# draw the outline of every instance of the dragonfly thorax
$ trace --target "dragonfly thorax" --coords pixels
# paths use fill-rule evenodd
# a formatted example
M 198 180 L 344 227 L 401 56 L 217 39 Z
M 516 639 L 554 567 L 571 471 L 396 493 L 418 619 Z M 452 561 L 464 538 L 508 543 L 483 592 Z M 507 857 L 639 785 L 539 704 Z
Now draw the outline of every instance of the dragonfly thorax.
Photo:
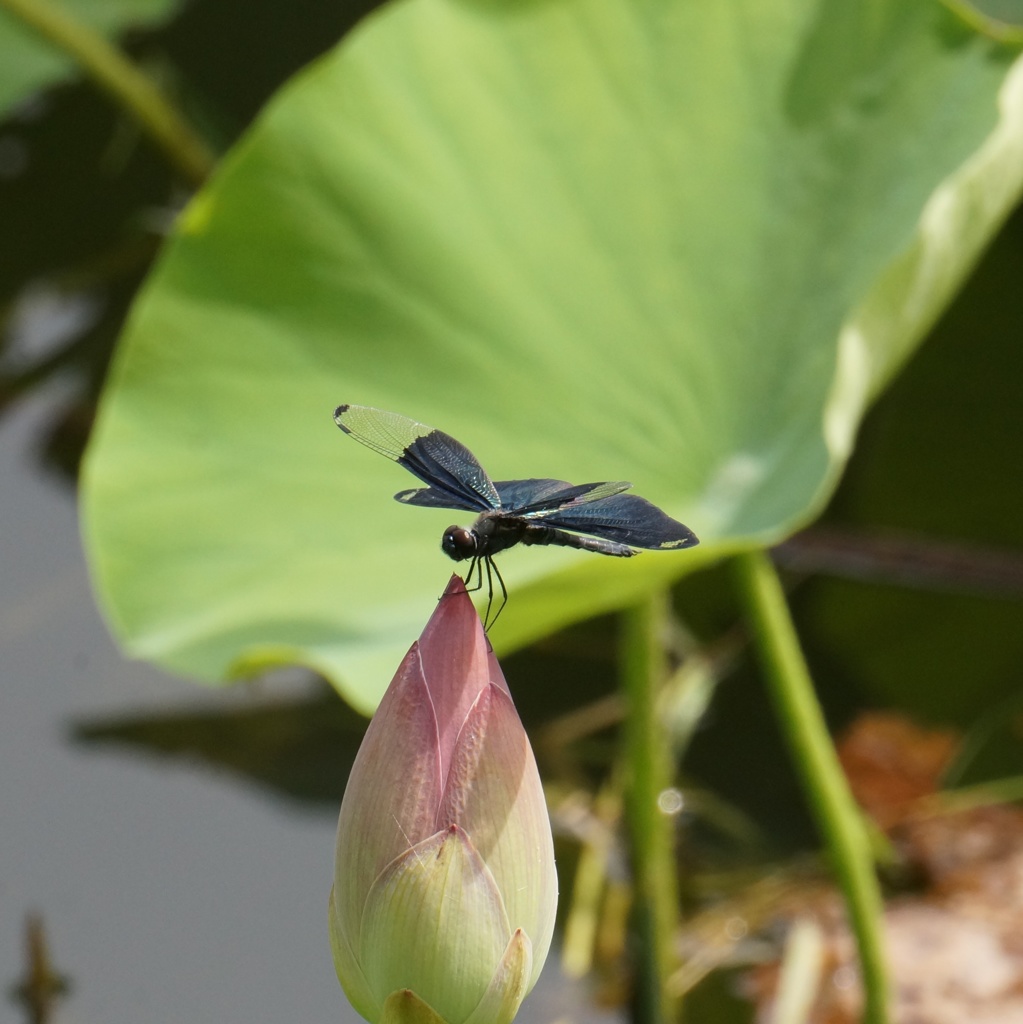
M 548 532 L 542 527 L 496 510 L 482 513 L 470 528 L 452 526 L 445 531 L 442 541 L 442 549 L 454 560 L 458 561 L 473 558 L 488 558 L 513 546 L 521 541 L 531 542 L 525 537 L 530 529 Z

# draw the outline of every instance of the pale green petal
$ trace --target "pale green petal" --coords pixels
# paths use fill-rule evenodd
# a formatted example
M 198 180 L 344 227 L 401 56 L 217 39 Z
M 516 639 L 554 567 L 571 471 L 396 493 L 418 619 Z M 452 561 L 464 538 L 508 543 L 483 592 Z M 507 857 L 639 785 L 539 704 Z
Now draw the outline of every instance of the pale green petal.
M 332 886 L 330 895 L 328 913 L 330 942 L 336 973 L 346 996 L 360 1015 L 371 1021 L 376 1021 L 381 1013 L 379 1001 L 375 1000 L 348 940 L 339 927 L 335 903 L 335 894 Z
M 513 934 L 500 965 L 484 998 L 464 1024 L 510 1024 L 526 994 L 532 986 L 531 976 L 536 970 L 532 955 L 532 949 L 528 936 L 520 929 Z
M 523 928 L 532 942 L 534 975 L 529 982 L 531 988 L 545 960 L 553 932 L 557 901 L 557 880 L 550 823 L 538 770 L 525 732 L 509 695 L 495 684 L 482 696 L 463 727 L 446 787 L 439 824 L 458 821 L 496 879 L 512 929 Z
M 449 1024 L 412 991 L 405 989 L 391 994 L 385 1002 L 383 1014 L 377 1024 Z
M 458 1024 L 470 1014 L 484 996 L 499 965 L 512 932 L 495 881 L 462 829 L 452 827 L 414 846 L 382 875 L 367 898 L 360 945 L 362 966 L 372 990 L 381 1001 L 396 990 L 411 989 L 452 1024 Z

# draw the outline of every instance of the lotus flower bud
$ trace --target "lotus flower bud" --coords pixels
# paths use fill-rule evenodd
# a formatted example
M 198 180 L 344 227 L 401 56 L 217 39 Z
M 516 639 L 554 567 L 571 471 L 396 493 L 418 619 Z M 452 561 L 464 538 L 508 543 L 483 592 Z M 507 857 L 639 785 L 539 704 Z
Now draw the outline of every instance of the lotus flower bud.
M 460 577 L 454 576 L 423 633 L 405 657 L 370 724 L 351 773 L 340 812 L 329 926 L 336 969 L 343 989 L 358 1012 L 373 1024 L 508 1024 L 537 979 L 552 939 L 557 896 L 551 831 L 536 763 L 501 671 Z

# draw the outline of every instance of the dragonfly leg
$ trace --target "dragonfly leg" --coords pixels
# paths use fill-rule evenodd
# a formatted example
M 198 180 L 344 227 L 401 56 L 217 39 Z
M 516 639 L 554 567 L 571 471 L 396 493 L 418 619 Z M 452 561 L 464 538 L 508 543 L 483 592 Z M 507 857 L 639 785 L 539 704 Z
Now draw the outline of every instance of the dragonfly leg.
M 490 615 L 493 599 L 492 559 L 488 556 L 484 556 L 480 561 L 485 564 L 487 579 L 488 598 L 486 611 L 483 619 L 484 631 L 488 630 L 490 623 Z M 481 571 L 481 587 L 482 585 L 482 569 Z
M 465 587 L 467 593 L 471 593 L 482 589 L 482 572 L 481 559 L 477 556 L 472 556 L 468 570 L 463 578 Z M 478 575 L 478 582 L 472 586 L 472 580 L 474 575 Z
M 505 583 L 496 564 L 490 557 L 487 558 L 488 568 L 488 583 L 490 584 L 491 600 L 493 596 L 493 588 L 490 579 L 490 571 L 491 567 L 496 576 L 501 590 L 502 598 L 500 606 L 497 611 L 492 620 L 489 620 L 490 602 L 488 602 L 488 621 L 485 626 L 485 629 L 492 628 L 503 611 L 508 599 L 507 591 Z

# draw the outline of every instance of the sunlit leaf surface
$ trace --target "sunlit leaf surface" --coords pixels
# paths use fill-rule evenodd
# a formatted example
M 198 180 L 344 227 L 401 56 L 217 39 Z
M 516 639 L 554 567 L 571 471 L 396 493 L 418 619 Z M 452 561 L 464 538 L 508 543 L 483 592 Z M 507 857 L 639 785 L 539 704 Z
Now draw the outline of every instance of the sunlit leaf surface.
M 622 479 L 698 532 L 700 549 L 620 560 L 561 550 L 513 550 L 500 560 L 513 597 L 491 637 L 499 652 L 612 606 L 741 544 L 779 538 L 814 515 L 837 481 L 863 411 L 937 316 L 1018 192 L 1023 161 L 1023 75 L 1011 72 L 1015 51 L 978 36 L 941 6 L 778 2 L 693 5 L 669 0 L 541 0 L 528 4 L 412 0 L 385 9 L 283 91 L 184 217 L 125 335 L 84 474 L 85 539 L 111 623 L 132 652 L 209 679 L 288 659 L 323 669 L 359 707 L 372 708 L 451 570 L 438 548 L 442 528 L 466 514 L 401 506 L 390 497 L 416 480 L 336 430 L 330 412 L 341 401 L 388 408 L 443 429 L 469 446 L 495 479 L 549 475 L 578 482 Z

